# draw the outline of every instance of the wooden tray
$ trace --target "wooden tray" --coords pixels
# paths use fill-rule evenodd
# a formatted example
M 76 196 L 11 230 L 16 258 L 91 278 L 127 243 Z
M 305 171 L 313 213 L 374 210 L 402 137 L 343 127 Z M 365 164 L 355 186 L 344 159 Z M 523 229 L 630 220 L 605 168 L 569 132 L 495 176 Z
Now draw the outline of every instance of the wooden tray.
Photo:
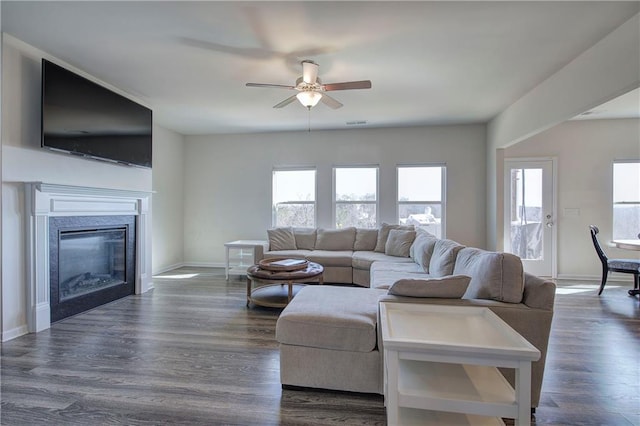
M 304 259 L 277 258 L 272 258 L 270 259 L 264 259 L 258 262 L 260 269 L 272 271 L 287 271 L 285 272 L 296 271 L 306 269 L 308 265 L 308 261 Z M 294 263 L 286 265 L 287 261 L 294 262 Z M 284 264 L 277 264 L 282 263 Z

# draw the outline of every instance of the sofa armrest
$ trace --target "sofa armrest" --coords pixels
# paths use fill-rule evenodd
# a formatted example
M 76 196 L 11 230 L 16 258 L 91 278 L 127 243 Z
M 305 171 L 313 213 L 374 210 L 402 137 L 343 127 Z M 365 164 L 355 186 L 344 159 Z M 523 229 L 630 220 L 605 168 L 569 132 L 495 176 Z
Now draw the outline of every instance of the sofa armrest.
M 265 241 L 265 243 L 257 245 L 254 248 L 254 262 L 257 263 L 261 260 L 264 259 L 264 253 L 268 251 L 269 251 L 269 243 Z
M 538 277 L 528 273 L 525 273 L 525 283 L 522 303 L 532 308 L 553 311 L 555 296 L 555 292 L 556 286 L 554 282 Z

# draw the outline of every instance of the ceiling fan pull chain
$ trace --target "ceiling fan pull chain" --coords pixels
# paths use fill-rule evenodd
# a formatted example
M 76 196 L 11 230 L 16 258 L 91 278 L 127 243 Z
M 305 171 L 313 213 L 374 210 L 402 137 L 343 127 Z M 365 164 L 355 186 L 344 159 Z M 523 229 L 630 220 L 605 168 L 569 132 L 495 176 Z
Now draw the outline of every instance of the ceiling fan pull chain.
M 311 106 L 307 107 L 308 111 L 308 131 L 310 134 L 311 128 Z

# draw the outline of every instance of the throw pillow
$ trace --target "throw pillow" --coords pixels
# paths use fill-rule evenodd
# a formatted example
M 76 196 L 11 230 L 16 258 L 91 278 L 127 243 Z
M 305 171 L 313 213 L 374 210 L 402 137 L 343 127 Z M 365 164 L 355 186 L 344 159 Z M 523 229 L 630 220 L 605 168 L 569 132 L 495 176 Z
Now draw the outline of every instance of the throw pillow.
M 415 231 L 402 230 L 398 229 L 391 229 L 389 233 L 385 247 L 385 254 L 387 255 L 401 257 L 409 257 L 409 252 L 416 235 Z
M 317 229 L 317 238 L 315 248 L 317 250 L 331 250 L 329 251 L 353 250 L 356 233 L 356 227 L 348 227 L 350 228 L 338 229 Z
M 354 246 L 354 251 L 373 251 L 376 246 L 378 234 L 378 229 L 373 229 L 357 228 Z
M 297 248 L 293 231 L 291 227 L 287 228 L 275 228 L 267 230 L 269 243 L 269 248 L 271 251 L 290 250 L 296 250 Z
M 452 240 L 444 239 L 438 239 L 435 244 L 429 264 L 429 274 L 434 277 L 444 277 L 442 276 L 452 275 L 458 252 L 465 247 Z
M 384 222 L 378 231 L 377 242 L 374 251 L 378 252 L 383 253 L 385 252 L 385 248 L 388 237 L 389 231 L 392 229 L 410 230 L 414 230 L 414 225 L 390 225 Z
M 454 298 L 459 299 L 464 295 L 471 280 L 471 277 L 464 275 L 450 275 L 445 277 L 424 279 L 401 279 L 397 281 L 389 288 L 388 293 L 393 295 L 413 297 L 448 298 Z

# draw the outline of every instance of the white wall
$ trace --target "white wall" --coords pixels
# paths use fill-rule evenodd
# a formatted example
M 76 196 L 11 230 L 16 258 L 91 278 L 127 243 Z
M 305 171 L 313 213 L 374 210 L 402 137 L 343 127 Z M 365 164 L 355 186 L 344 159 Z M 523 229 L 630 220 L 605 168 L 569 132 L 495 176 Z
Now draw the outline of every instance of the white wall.
M 571 121 L 564 123 L 504 150 L 505 158 L 518 157 L 557 157 L 558 163 L 558 218 L 557 222 L 558 242 L 558 278 L 576 278 L 580 277 L 597 278 L 601 277 L 601 267 L 591 241 L 588 226 L 592 224 L 597 225 L 601 232 L 599 236 L 602 245 L 611 240 L 612 230 L 612 165 L 614 160 L 631 159 L 640 159 L 640 119 L 626 119 L 622 120 L 589 120 Z M 640 253 L 611 248 L 603 247 L 610 257 L 640 257 Z M 579 209 L 579 216 L 564 215 L 565 209 Z
M 468 245 L 483 247 L 485 243 L 485 125 L 468 125 L 463 126 L 441 126 L 391 129 L 373 129 L 284 133 L 268 133 L 248 135 L 190 136 L 185 138 L 185 161 L 188 166 L 185 173 L 185 261 L 190 264 L 221 265 L 224 260 L 224 242 L 237 239 L 266 239 L 266 231 L 271 225 L 271 180 L 273 168 L 283 166 L 313 166 L 317 168 L 318 227 L 331 228 L 332 190 L 332 169 L 333 165 L 376 164 L 380 165 L 380 222 L 397 223 L 396 200 L 396 164 L 446 163 L 448 180 L 447 223 L 447 236 Z
M 499 150 L 523 140 L 640 86 L 640 13 L 630 19 L 503 111 L 488 124 L 487 140 L 488 202 L 487 220 L 488 244 L 490 248 L 502 249 L 502 217 L 501 212 L 503 208 L 502 188 L 502 175 L 499 162 Z
M 2 252 L 2 341 L 7 340 L 26 332 L 26 314 L 25 245 L 25 219 L 23 182 L 29 181 L 143 191 L 152 191 L 152 172 L 148 169 L 128 167 L 73 157 L 69 155 L 50 152 L 40 148 L 40 102 L 41 58 L 45 57 L 60 63 L 46 54 L 3 33 L 2 58 Z
M 184 137 L 176 132 L 154 125 L 153 160 L 153 189 L 154 193 L 152 198 L 153 222 L 153 248 L 152 261 L 154 274 L 166 271 L 182 265 L 184 258 L 184 196 Z

